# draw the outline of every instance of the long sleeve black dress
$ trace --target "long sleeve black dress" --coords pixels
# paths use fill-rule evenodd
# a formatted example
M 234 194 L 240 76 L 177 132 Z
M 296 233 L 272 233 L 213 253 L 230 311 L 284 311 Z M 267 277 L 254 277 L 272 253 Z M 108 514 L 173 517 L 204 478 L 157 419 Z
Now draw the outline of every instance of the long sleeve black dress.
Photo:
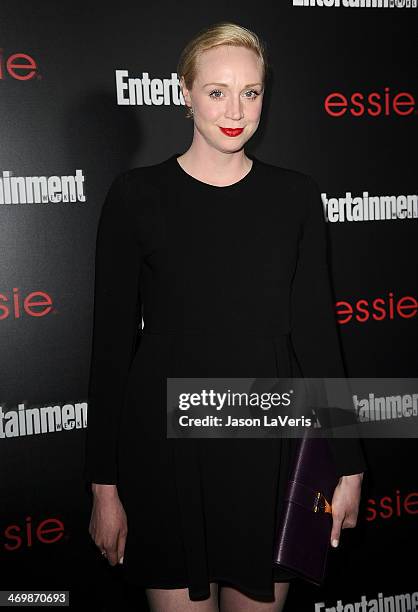
M 129 521 L 123 566 L 126 579 L 145 588 L 188 588 L 192 601 L 210 597 L 209 581 L 227 582 L 258 600 L 274 599 L 274 581 L 287 581 L 295 576 L 273 564 L 274 536 L 292 450 L 290 439 L 166 439 L 166 377 L 345 377 L 326 261 L 325 223 L 319 187 L 309 175 L 263 162 L 254 157 L 250 171 L 238 182 L 224 187 L 210 185 L 192 177 L 179 166 L 177 153 L 159 164 L 127 170 L 114 179 L 104 203 L 98 227 L 96 251 L 94 317 L 84 478 L 89 482 L 116 484 Z M 367 469 L 359 439 L 333 439 L 331 443 L 339 475 L 358 473 Z

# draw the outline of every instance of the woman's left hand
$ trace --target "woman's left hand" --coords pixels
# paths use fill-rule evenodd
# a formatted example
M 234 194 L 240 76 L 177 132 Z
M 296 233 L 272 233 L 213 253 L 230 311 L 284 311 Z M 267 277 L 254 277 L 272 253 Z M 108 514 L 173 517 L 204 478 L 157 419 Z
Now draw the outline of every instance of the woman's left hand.
M 342 475 L 334 491 L 333 497 L 331 502 L 333 523 L 331 534 L 331 545 L 337 548 L 340 538 L 341 529 L 348 528 L 352 528 L 356 526 L 360 500 L 363 476 L 363 472 L 358 474 L 348 475 Z

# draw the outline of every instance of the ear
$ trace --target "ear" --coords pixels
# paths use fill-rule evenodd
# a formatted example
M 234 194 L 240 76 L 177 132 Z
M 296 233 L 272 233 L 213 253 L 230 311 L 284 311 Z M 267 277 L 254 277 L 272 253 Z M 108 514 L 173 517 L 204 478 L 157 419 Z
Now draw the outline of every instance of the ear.
M 181 76 L 180 81 L 180 87 L 187 107 L 192 105 L 189 91 L 186 86 L 185 81 L 183 76 Z

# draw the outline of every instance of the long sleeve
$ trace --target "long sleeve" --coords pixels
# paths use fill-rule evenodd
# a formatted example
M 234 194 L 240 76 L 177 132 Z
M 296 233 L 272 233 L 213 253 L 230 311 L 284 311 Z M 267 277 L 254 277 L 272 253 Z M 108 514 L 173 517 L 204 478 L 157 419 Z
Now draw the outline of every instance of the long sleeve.
M 103 205 L 98 226 L 96 243 L 92 348 L 88 394 L 88 419 L 85 450 L 84 477 L 87 481 L 102 484 L 117 484 L 117 452 L 118 430 L 128 372 L 134 352 L 137 333 L 141 318 L 141 302 L 139 288 L 139 275 L 141 263 L 141 251 L 132 216 L 126 204 L 125 185 L 125 174 L 116 177 L 110 187 Z
M 307 207 L 302 235 L 299 245 L 299 253 L 297 266 L 292 286 L 291 303 L 291 339 L 302 374 L 303 378 L 346 378 L 339 339 L 327 259 L 326 227 L 320 190 L 314 179 L 308 175 L 304 175 L 301 193 Z M 334 458 L 337 470 L 339 476 L 363 472 L 367 469 L 362 445 L 359 438 L 334 438 L 327 435 Z M 339 415 L 331 408 L 324 411 L 324 424 L 356 423 L 355 414 L 347 411 Z

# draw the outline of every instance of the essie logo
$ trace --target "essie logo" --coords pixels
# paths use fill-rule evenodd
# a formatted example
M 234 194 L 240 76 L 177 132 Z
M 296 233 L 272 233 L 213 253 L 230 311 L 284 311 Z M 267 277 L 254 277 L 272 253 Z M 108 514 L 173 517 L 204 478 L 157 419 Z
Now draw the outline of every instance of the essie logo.
M 355 92 L 348 95 L 337 91 L 331 93 L 325 98 L 324 105 L 325 112 L 332 117 L 337 118 L 350 114 L 353 117 L 377 117 L 394 115 L 403 116 L 407 116 L 416 113 L 415 108 L 416 104 L 414 96 L 410 92 L 404 91 L 395 93 L 391 92 L 389 87 L 385 87 L 383 92 L 374 91 L 369 93 Z
M 36 75 L 39 78 L 37 63 L 33 57 L 26 53 L 13 53 L 7 56 L 4 55 L 4 50 L 0 48 L 0 80 L 3 80 L 7 77 L 20 81 L 25 81 L 33 79 Z
M 50 313 L 52 309 L 52 299 L 45 291 L 33 291 L 24 296 L 20 292 L 18 288 L 13 288 L 12 293 L 0 293 L 0 321 L 9 318 L 21 318 L 23 314 L 33 317 L 42 317 Z

